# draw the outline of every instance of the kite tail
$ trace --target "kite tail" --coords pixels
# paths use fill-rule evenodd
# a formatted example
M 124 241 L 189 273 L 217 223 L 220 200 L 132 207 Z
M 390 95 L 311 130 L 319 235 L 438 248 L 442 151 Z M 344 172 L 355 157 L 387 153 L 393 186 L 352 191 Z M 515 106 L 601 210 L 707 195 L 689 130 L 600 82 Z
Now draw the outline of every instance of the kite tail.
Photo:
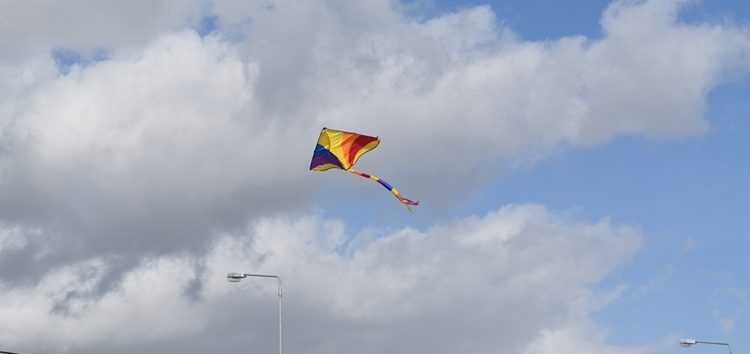
M 408 210 L 412 212 L 411 206 L 415 206 L 419 205 L 419 201 L 413 201 L 402 196 L 400 194 L 397 189 L 385 181 L 376 176 L 360 171 L 349 168 L 347 171 L 360 176 L 366 178 L 373 180 L 377 182 L 390 191 L 401 203 L 405 204 Z

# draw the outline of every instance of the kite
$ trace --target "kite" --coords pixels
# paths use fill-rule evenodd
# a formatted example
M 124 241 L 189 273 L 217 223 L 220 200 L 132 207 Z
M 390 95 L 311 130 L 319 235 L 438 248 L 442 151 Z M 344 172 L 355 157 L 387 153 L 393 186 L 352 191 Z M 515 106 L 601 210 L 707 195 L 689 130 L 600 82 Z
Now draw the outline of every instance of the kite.
M 351 168 L 363 154 L 377 147 L 380 141 L 379 137 L 375 137 L 349 132 L 329 129 L 324 127 L 321 132 L 311 161 L 310 170 L 323 171 L 333 168 L 339 169 L 376 181 L 388 190 L 402 203 L 411 211 L 410 206 L 415 206 L 419 205 L 419 201 L 413 201 L 400 195 L 397 189 L 385 181 L 376 176 L 360 171 Z

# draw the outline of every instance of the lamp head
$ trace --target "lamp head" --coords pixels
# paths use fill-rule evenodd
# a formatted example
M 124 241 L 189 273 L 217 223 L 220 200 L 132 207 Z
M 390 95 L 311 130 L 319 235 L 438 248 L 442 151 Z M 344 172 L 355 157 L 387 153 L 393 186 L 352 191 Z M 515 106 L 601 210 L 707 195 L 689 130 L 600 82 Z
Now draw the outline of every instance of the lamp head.
M 238 282 L 244 278 L 246 277 L 243 273 L 231 272 L 229 273 L 227 273 L 227 280 L 230 282 Z
M 696 344 L 696 340 L 692 339 L 680 339 L 680 345 L 683 347 L 689 347 L 695 344 Z

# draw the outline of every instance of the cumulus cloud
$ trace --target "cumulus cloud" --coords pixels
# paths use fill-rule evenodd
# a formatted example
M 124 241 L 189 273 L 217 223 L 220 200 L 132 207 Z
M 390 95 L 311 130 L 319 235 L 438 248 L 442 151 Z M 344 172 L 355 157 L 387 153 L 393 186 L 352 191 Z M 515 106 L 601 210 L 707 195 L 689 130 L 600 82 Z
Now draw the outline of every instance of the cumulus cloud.
M 60 235 L 46 265 L 103 253 L 129 254 L 147 252 L 162 252 L 202 244 L 214 227 L 241 225 L 247 216 L 273 210 L 295 198 L 304 200 L 311 190 L 301 183 L 301 169 L 296 173 L 288 165 L 305 166 L 309 151 L 279 145 L 280 133 L 276 123 L 253 112 L 253 98 L 249 92 L 249 85 L 257 71 L 252 64 L 242 62 L 225 43 L 210 39 L 202 40 L 193 32 L 181 32 L 161 39 L 146 47 L 138 58 L 107 61 L 85 69 L 79 68 L 35 89 L 5 122 L 0 209 L 5 220 L 46 229 L 47 233 Z
M 179 1 L 169 0 L 147 1 L 132 1 L 114 4 L 88 0 L 77 0 L 64 3 L 46 0 L 34 0 L 19 2 L 0 2 L 0 31 L 7 34 L 0 39 L 0 62 L 7 61 L 15 63 L 26 60 L 27 56 L 47 52 L 50 47 L 70 48 L 87 55 L 96 50 L 107 49 L 115 47 L 122 48 L 138 47 L 164 31 L 178 29 L 188 25 L 198 25 L 204 8 L 201 1 Z
M 481 189 L 495 162 L 507 159 L 526 159 L 565 145 L 591 145 L 623 133 L 655 137 L 679 137 L 702 132 L 708 127 L 702 115 L 707 93 L 750 54 L 750 36 L 744 28 L 725 24 L 687 24 L 679 21 L 680 1 L 655 0 L 642 2 L 615 2 L 603 13 L 603 38 L 568 37 L 540 42 L 523 42 L 499 23 L 490 7 L 475 7 L 424 21 L 408 17 L 389 1 L 340 6 L 329 3 L 220 3 L 198 7 L 217 17 L 219 32 L 202 38 L 191 29 L 169 31 L 168 18 L 135 50 L 111 39 L 112 58 L 104 61 L 72 66 L 67 74 L 57 73 L 52 59 L 32 55 L 20 65 L 3 64 L 2 118 L 0 212 L 5 221 L 64 235 L 58 252 L 77 257 L 103 252 L 162 252 L 201 244 L 211 232 L 239 227 L 256 215 L 307 206 L 317 186 L 329 179 L 345 187 L 359 181 L 312 176 L 304 170 L 318 130 L 323 126 L 382 135 L 384 142 L 377 153 L 368 156 L 362 167 L 386 175 L 429 208 Z M 52 47 L 56 37 L 48 30 L 38 40 Z M 41 17 L 47 12 L 20 11 Z
M 407 228 L 384 233 L 349 234 L 343 221 L 327 221 L 315 216 L 263 218 L 252 223 L 243 234 L 222 236 L 205 256 L 178 255 L 147 258 L 125 274 L 121 282 L 107 292 L 96 291 L 106 279 L 111 263 L 104 256 L 70 265 L 47 274 L 38 284 L 22 287 L 2 286 L 4 295 L 0 300 L 0 343 L 28 352 L 116 353 L 135 350 L 145 353 L 193 351 L 197 348 L 212 352 L 241 353 L 249 344 L 263 351 L 274 351 L 275 341 L 276 306 L 275 282 L 254 278 L 235 285 L 225 281 L 227 271 L 268 272 L 283 276 L 286 346 L 290 352 L 388 352 L 483 353 L 497 351 L 540 353 L 580 353 L 580 347 L 555 345 L 565 333 L 574 332 L 577 340 L 616 353 L 636 353 L 641 351 L 611 348 L 606 343 L 606 336 L 588 317 L 608 295 L 590 289 L 613 269 L 629 259 L 642 242 L 637 229 L 613 224 L 606 220 L 588 224 L 559 217 L 536 205 L 508 206 L 481 217 L 472 217 L 438 225 L 424 231 Z

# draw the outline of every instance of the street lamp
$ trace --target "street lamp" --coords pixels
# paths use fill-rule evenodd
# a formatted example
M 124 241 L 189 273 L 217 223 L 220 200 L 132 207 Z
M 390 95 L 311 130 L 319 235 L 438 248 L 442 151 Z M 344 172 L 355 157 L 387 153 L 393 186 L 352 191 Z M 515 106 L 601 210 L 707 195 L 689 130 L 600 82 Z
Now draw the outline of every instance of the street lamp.
M 255 274 L 245 273 L 231 272 L 227 274 L 227 280 L 230 282 L 238 282 L 247 277 L 275 278 L 278 283 L 278 353 L 282 354 L 282 283 L 280 277 L 276 275 Z
M 729 350 L 729 354 L 733 354 L 731 347 L 728 343 L 716 342 L 708 341 L 704 341 L 692 339 L 680 339 L 680 345 L 683 347 L 689 347 L 696 344 L 707 344 L 720 345 L 727 346 Z

